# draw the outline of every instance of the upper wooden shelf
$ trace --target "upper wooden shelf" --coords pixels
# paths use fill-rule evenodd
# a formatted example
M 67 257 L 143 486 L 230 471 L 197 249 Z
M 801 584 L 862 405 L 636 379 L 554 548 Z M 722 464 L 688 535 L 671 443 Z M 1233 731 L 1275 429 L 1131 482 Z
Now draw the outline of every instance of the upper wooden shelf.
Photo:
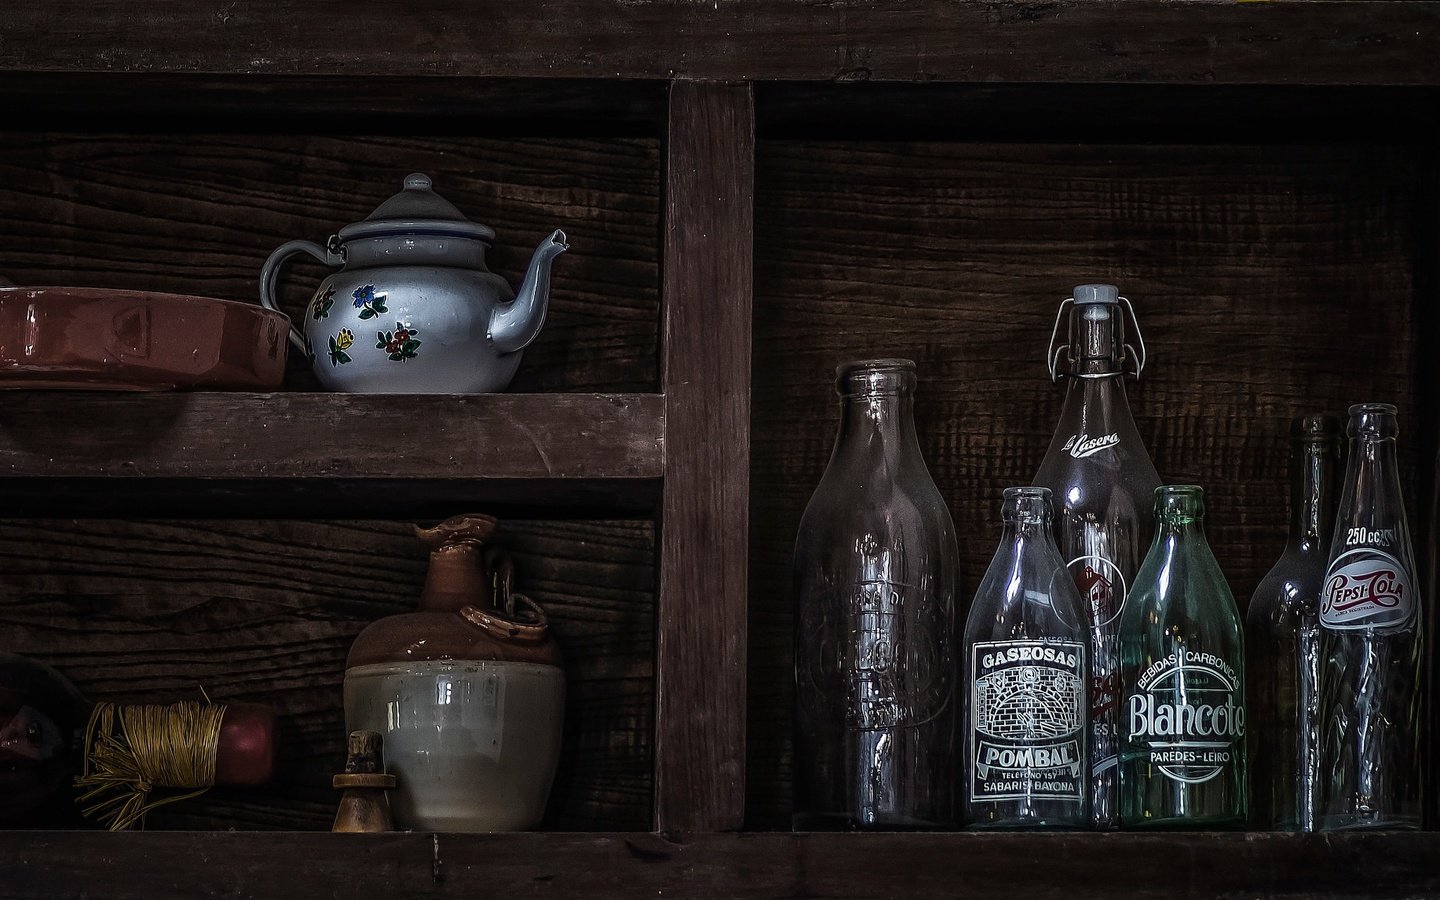
M 537 511 L 649 512 L 658 496 L 664 449 L 664 396 L 657 394 L 551 394 L 407 395 L 315 393 L 180 393 L 128 394 L 17 392 L 0 396 L 0 482 L 9 515 L 156 515 L 173 513 L 321 518 L 360 515 L 422 517 L 476 505 Z
M 116 834 L 92 832 L 0 832 L 0 858 L 7 861 L 0 897 L 102 896 L 116 900 L 165 897 L 587 897 L 980 897 L 1077 899 L 1086 897 L 1167 898 L 1231 896 L 1432 896 L 1440 891 L 1440 868 L 1433 864 L 1440 835 L 1420 833 L 1361 833 L 1318 835 L 1172 833 L 1168 834 L 708 834 L 673 842 L 657 835 L 563 833 L 334 835 L 326 833 L 167 832 Z
M 252 3 L 199 4 L 185 0 L 59 0 L 12 5 L 0 22 L 0 73 L 69 72 L 351 76 L 481 76 L 493 78 L 555 78 L 952 82 L 1064 82 L 1435 85 L 1440 82 L 1440 2 L 1367 0 L 1235 2 L 1228 0 L 1070 0 L 1058 3 L 982 2 L 975 0 L 867 0 L 695 3 L 673 0 L 543 0 L 532 4 L 432 1 L 399 14 L 387 0 L 328 0 L 310 4 Z

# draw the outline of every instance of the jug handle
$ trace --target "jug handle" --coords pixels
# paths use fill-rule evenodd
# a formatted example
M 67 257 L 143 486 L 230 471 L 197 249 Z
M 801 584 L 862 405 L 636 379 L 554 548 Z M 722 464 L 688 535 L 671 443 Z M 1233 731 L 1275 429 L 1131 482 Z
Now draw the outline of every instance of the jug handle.
M 278 247 L 267 259 L 262 267 L 260 281 L 260 304 L 271 311 L 282 312 L 276 303 L 275 297 L 280 270 L 289 257 L 304 252 L 325 265 L 335 267 L 343 265 L 344 257 L 313 242 L 302 240 L 292 240 Z M 312 354 L 303 335 L 292 323 L 289 332 L 290 342 L 308 358 Z

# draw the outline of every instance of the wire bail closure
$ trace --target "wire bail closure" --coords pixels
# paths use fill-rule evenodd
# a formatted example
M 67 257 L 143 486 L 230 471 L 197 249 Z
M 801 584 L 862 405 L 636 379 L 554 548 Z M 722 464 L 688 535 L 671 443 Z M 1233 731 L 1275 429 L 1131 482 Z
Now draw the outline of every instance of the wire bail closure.
M 1053 383 L 1058 381 L 1062 375 L 1081 378 L 1095 378 L 1112 377 L 1114 373 L 1088 374 L 1076 372 L 1076 360 L 1068 351 L 1074 342 L 1073 325 L 1067 325 L 1067 338 L 1062 344 L 1058 342 L 1061 323 L 1065 316 L 1067 306 L 1073 309 L 1075 302 L 1073 296 L 1062 300 L 1057 311 L 1047 352 L 1047 367 Z M 1121 353 L 1120 367 L 1121 373 L 1139 380 L 1146 362 L 1146 350 L 1141 331 L 1131 302 L 1125 296 L 1119 296 L 1118 300 L 1122 310 L 1119 324 Z M 1127 314 L 1139 347 L 1138 351 L 1125 340 Z M 1128 371 L 1126 366 L 1134 363 L 1133 371 Z M 1062 357 L 1065 364 L 1062 368 Z

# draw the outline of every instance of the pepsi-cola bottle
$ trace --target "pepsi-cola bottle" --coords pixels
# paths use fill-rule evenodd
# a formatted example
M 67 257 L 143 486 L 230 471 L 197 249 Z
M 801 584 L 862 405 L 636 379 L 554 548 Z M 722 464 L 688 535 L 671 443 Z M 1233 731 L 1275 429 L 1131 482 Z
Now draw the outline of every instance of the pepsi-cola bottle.
M 1422 609 L 1396 459 L 1396 407 L 1369 402 L 1350 407 L 1350 453 L 1320 605 L 1325 663 L 1321 677 L 1321 830 L 1368 828 L 1415 829 L 1421 825 L 1420 747 L 1421 719 Z

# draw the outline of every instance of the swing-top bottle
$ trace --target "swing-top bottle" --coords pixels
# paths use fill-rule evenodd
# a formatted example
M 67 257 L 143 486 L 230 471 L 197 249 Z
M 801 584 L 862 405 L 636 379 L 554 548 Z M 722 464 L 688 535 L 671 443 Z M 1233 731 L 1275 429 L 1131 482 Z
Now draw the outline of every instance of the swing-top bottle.
M 1110 830 L 1118 825 L 1119 651 L 1118 621 L 1153 529 L 1153 500 L 1161 480 L 1137 431 L 1126 396 L 1125 376 L 1139 377 L 1145 364 L 1144 344 L 1130 304 L 1113 285 L 1095 284 L 1074 287 L 1073 297 L 1061 303 L 1047 359 L 1053 380 L 1068 379 L 1066 397 L 1052 442 L 1034 481 L 1052 491 L 1057 543 L 1087 607 L 1089 624 L 1091 809 L 1093 826 Z M 1068 342 L 1058 343 L 1061 323 L 1068 318 Z M 1127 344 L 1125 319 L 1130 318 L 1135 344 Z

